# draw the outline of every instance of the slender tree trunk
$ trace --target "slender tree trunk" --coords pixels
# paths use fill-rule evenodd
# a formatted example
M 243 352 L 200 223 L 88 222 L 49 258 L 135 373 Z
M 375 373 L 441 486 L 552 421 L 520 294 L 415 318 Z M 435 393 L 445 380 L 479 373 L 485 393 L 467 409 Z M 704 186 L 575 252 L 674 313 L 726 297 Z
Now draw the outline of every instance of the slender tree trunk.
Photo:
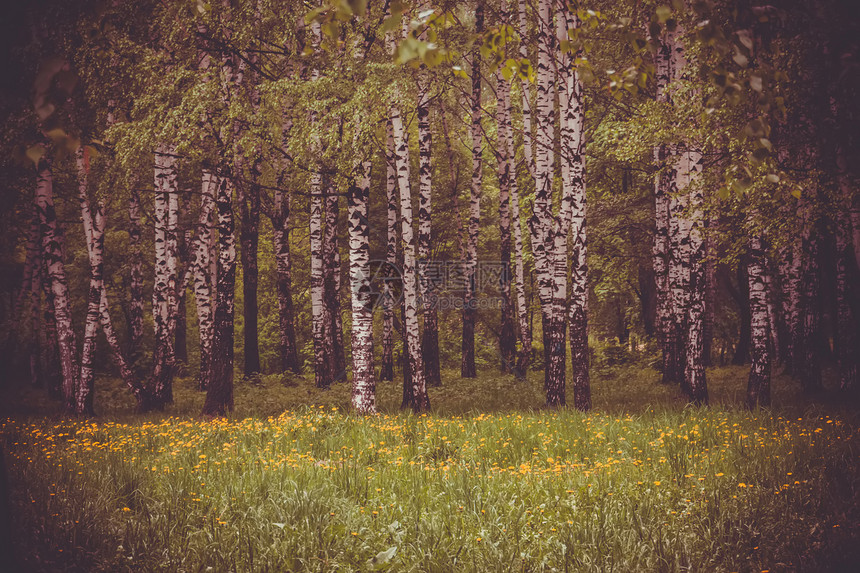
M 87 195 L 86 176 L 88 169 L 87 151 L 82 147 L 78 154 L 79 184 L 79 197 L 86 240 L 91 273 L 90 296 L 97 299 L 96 321 L 92 329 L 97 332 L 96 327 L 100 326 L 111 351 L 112 357 L 123 381 L 136 399 L 138 412 L 146 412 L 150 407 L 150 398 L 145 388 L 135 375 L 124 355 L 113 327 L 103 272 L 104 262 L 104 234 L 105 228 L 104 207 L 100 201 L 91 204 Z M 85 372 L 85 363 L 92 371 L 92 356 L 88 353 L 94 353 L 96 348 L 95 334 L 90 337 L 91 330 L 89 311 L 81 362 L 81 379 L 76 398 L 76 406 L 78 415 L 93 415 L 93 395 L 92 372 Z
M 412 205 L 409 179 L 408 148 L 404 131 L 402 118 L 396 105 L 391 107 L 390 114 L 394 146 L 395 165 L 400 196 L 401 235 L 403 243 L 403 293 L 405 341 L 412 388 L 411 396 L 412 402 L 411 407 L 415 413 L 429 410 L 430 405 L 427 393 L 423 365 L 421 359 L 420 337 L 418 315 L 418 285 L 415 258 L 415 241 L 413 229 Z
M 194 251 L 194 260 L 192 266 L 194 273 L 194 289 L 199 331 L 200 363 L 197 384 L 199 390 L 206 390 L 206 385 L 211 376 L 210 370 L 212 353 L 214 276 L 211 272 L 214 234 L 213 210 L 216 190 L 220 184 L 219 178 L 213 173 L 204 169 L 202 179 L 200 214 L 197 231 L 197 240 Z
M 668 280 L 671 297 L 672 312 L 665 345 L 669 355 L 668 380 L 681 385 L 683 390 L 686 383 L 684 374 L 686 359 L 685 351 L 687 347 L 684 342 L 688 327 L 687 322 L 687 311 L 689 307 L 690 263 L 689 222 L 683 215 L 687 207 L 689 197 L 678 188 L 678 181 L 684 175 L 679 173 L 681 153 L 672 157 L 675 166 L 674 172 L 675 178 L 670 187 L 669 214 L 669 257 Z
M 671 312 L 671 291 L 669 287 L 669 191 L 674 179 L 674 165 L 667 161 L 669 157 L 669 151 L 664 144 L 653 149 L 654 160 L 657 170 L 654 181 L 655 197 L 655 231 L 652 255 L 657 297 L 656 325 L 657 333 L 657 341 L 662 353 L 662 382 L 667 383 L 675 382 L 672 364 L 674 360 L 671 332 L 672 325 Z M 668 87 L 672 79 L 672 47 L 668 38 L 659 42 L 655 56 L 656 101 L 662 103 L 668 103 L 672 100 Z
M 95 215 L 91 212 L 87 195 L 89 159 L 83 146 L 76 151 L 78 183 L 78 196 L 80 204 L 90 267 L 90 283 L 88 291 L 88 302 L 83 343 L 80 362 L 80 370 L 75 398 L 74 413 L 80 416 L 91 416 L 95 415 L 93 402 L 95 370 L 94 363 L 100 315 L 100 301 L 103 282 L 103 266 L 102 262 L 103 242 L 103 222 L 98 208 Z
M 178 266 L 181 271 L 178 275 L 184 278 L 177 283 L 176 314 L 176 321 L 174 341 L 176 362 L 188 363 L 187 345 L 187 293 L 189 281 L 191 274 L 189 252 L 193 234 L 192 226 L 187 223 L 190 197 L 181 203 L 179 213 L 177 239 L 178 237 L 177 252 Z
M 256 180 L 259 176 L 257 168 L 251 167 L 251 181 L 240 186 L 244 191 L 239 200 L 241 223 L 240 241 L 241 247 L 241 260 L 243 272 L 244 358 L 244 377 L 253 376 L 261 371 L 259 344 L 258 307 L 258 285 L 259 281 L 258 254 L 260 210 L 260 187 Z
M 712 356 L 713 352 L 713 341 L 715 314 L 716 294 L 716 272 L 714 258 L 715 245 L 711 232 L 705 239 L 706 243 L 705 247 L 706 259 L 704 262 L 705 298 L 705 311 L 703 331 L 703 363 L 705 367 L 713 366 Z M 709 228 L 713 227 L 716 223 L 716 218 L 712 216 L 708 221 Z
M 570 224 L 562 219 L 563 228 L 559 235 L 562 240 L 558 241 L 556 257 L 563 257 L 566 253 L 569 233 L 573 249 L 570 255 L 571 275 L 571 291 L 569 304 L 567 308 L 570 327 L 570 342 L 572 366 L 572 380 L 575 408 L 583 411 L 591 409 L 591 399 L 588 363 L 587 291 L 587 255 L 584 122 L 585 112 L 582 86 L 574 66 L 574 54 L 563 54 L 560 64 L 561 88 L 560 94 L 561 116 L 562 187 L 564 199 L 570 212 Z M 568 30 L 579 26 L 575 16 L 565 6 L 559 14 L 560 30 L 560 40 L 568 37 Z M 567 281 L 566 262 L 564 277 L 556 280 Z
M 55 305 L 52 280 L 49 271 L 49 263 L 43 251 L 41 258 L 40 273 L 41 277 L 40 283 L 45 299 L 42 318 L 43 322 L 43 333 L 44 339 L 40 341 L 44 357 L 42 361 L 44 365 L 43 373 L 49 393 L 53 398 L 62 399 L 63 378 L 62 363 L 57 322 L 55 312 Z M 63 252 L 62 242 L 63 238 L 61 229 L 55 227 L 55 238 L 60 248 L 60 256 Z M 42 230 L 40 233 L 41 239 L 40 249 L 44 250 L 45 237 Z M 41 213 L 38 213 L 41 231 Z
M 329 359 L 325 337 L 325 321 L 324 278 L 323 215 L 322 211 L 323 203 L 322 193 L 321 174 L 317 172 L 311 175 L 310 222 L 311 279 L 311 297 L 314 349 L 315 356 L 314 365 L 316 386 L 320 388 L 327 388 L 331 385 Z
M 471 55 L 472 77 L 471 107 L 472 173 L 467 246 L 466 251 L 467 256 L 464 267 L 466 286 L 462 315 L 462 354 L 461 375 L 464 379 L 477 377 L 475 362 L 475 329 L 477 317 L 477 302 L 476 297 L 478 260 L 477 256 L 478 238 L 480 227 L 480 206 L 482 191 L 483 153 L 481 115 L 481 57 L 479 48 L 474 48 Z M 480 35 L 483 31 L 483 3 L 479 0 L 475 10 L 475 18 L 476 34 Z
M 352 353 L 353 369 L 352 392 L 352 405 L 356 412 L 364 414 L 376 412 L 376 384 L 373 365 L 373 314 L 370 279 L 370 252 L 368 210 L 371 161 L 360 162 L 357 179 L 352 182 L 347 196 L 348 208 L 351 298 L 352 306 Z
M 386 158 L 387 172 L 386 182 L 387 216 L 386 265 L 384 275 L 382 302 L 383 310 L 383 326 L 382 355 L 380 379 L 390 381 L 394 380 L 394 361 L 393 357 L 394 339 L 394 298 L 393 283 L 397 277 L 395 271 L 397 264 L 397 176 L 395 164 L 393 136 L 390 121 L 387 125 L 387 154 Z
M 290 371 L 296 374 L 302 373 L 298 355 L 295 332 L 295 314 L 292 297 L 292 275 L 289 237 L 291 209 L 291 194 L 282 192 L 280 188 L 286 184 L 286 177 L 282 174 L 278 187 L 275 191 L 275 217 L 273 221 L 275 252 L 277 272 L 277 289 L 279 312 L 281 366 L 284 371 Z
M 432 156 L 432 136 L 430 123 L 429 94 L 426 77 L 420 77 L 418 81 L 418 99 L 416 109 L 418 124 L 419 166 L 419 199 L 417 247 L 418 267 L 424 324 L 422 340 L 422 357 L 428 386 L 441 386 L 441 379 L 439 357 L 438 324 L 435 289 L 430 272 L 431 258 L 432 179 L 433 171 L 431 160 Z
M 529 221 L 542 318 L 544 346 L 544 385 L 549 406 L 563 405 L 565 371 L 564 318 L 553 314 L 556 286 L 554 273 L 555 255 L 552 203 L 552 190 L 554 155 L 554 77 L 552 59 L 555 52 L 555 37 L 552 26 L 552 0 L 540 0 L 538 12 L 538 50 L 537 95 L 535 110 L 536 127 L 535 144 L 535 193 L 533 205 L 533 214 Z
M 524 248 L 519 205 L 519 189 L 514 161 L 516 157 L 512 132 L 512 113 L 510 93 L 509 87 L 505 94 L 505 103 L 507 110 L 505 116 L 507 122 L 502 133 L 510 164 L 508 181 L 510 204 L 510 215 L 513 234 L 513 279 L 516 296 L 517 322 L 517 329 L 520 348 L 516 358 L 515 373 L 519 378 L 524 377 L 531 359 L 532 349 L 531 331 L 528 316 L 528 308 L 525 292 Z
M 670 249 L 670 198 L 669 193 L 673 187 L 674 175 L 674 165 L 669 162 L 669 154 L 665 145 L 655 150 L 655 160 L 660 168 L 655 177 L 655 235 L 653 251 L 653 261 L 657 298 L 656 323 L 658 344 L 662 354 L 662 383 L 677 383 L 676 374 L 677 348 L 672 309 L 672 293 L 669 280 L 669 270 L 671 266 Z
M 496 115 L 498 136 L 496 150 L 498 165 L 499 199 L 500 253 L 500 291 L 502 302 L 499 341 L 500 367 L 503 372 L 515 372 L 516 348 L 513 299 L 511 289 L 511 225 L 510 202 L 511 180 L 514 176 L 512 168 L 512 160 L 509 154 L 508 138 L 510 137 L 510 86 L 498 72 L 496 89 L 497 99 Z
M 747 395 L 747 406 L 752 409 L 759 405 L 765 407 L 770 405 L 770 383 L 771 367 L 770 344 L 770 322 L 768 318 L 768 304 L 766 256 L 761 238 L 753 231 L 749 239 L 749 261 L 748 266 L 750 310 L 751 314 L 751 365 L 748 382 Z
M 517 359 L 516 372 L 518 377 L 525 377 L 532 355 L 532 334 L 525 294 L 525 277 L 523 255 L 524 251 L 519 206 L 519 197 L 516 173 L 514 170 L 510 179 L 511 195 L 511 215 L 513 222 L 515 263 L 514 268 L 519 327 L 520 349 Z M 535 179 L 535 168 L 533 146 L 533 136 L 530 96 L 530 85 L 521 79 L 520 85 L 523 110 L 523 135 L 525 163 L 528 172 L 533 180 Z M 527 24 L 524 0 L 518 0 L 518 30 L 521 38 L 526 38 Z M 508 133 L 508 156 L 513 160 L 515 156 L 512 128 Z M 520 45 L 520 57 L 529 58 L 527 45 L 523 41 Z M 513 117 L 509 110 L 508 118 Z M 510 108 L 510 97 L 508 103 Z
M 536 176 L 535 167 L 535 158 L 533 146 L 534 137 L 531 106 L 529 94 L 530 94 L 530 84 L 526 81 L 521 79 L 520 84 L 522 98 L 523 118 L 523 138 L 525 162 L 528 171 L 533 180 Z M 530 37 L 527 24 L 526 5 L 526 0 L 518 0 L 518 18 L 517 27 L 520 38 L 523 39 Z M 520 57 L 531 61 L 528 51 L 528 43 L 521 40 L 519 50 Z
M 679 175 L 683 174 L 683 178 L 679 181 L 678 188 L 689 196 L 689 212 L 686 216 L 687 220 L 689 248 L 689 290 L 686 323 L 687 321 L 684 378 L 684 388 L 691 402 L 697 404 L 708 404 L 708 395 L 703 352 L 704 348 L 704 338 L 706 275 L 705 263 L 706 251 L 703 208 L 704 202 L 704 193 L 700 184 L 694 180 L 702 169 L 702 154 L 697 150 L 686 150 L 682 155 L 682 169 L 679 169 Z
M 77 350 L 75 333 L 72 325 L 69 296 L 63 258 L 62 237 L 58 230 L 57 217 L 53 201 L 53 181 L 50 161 L 44 158 L 38 163 L 35 202 L 39 215 L 41 229 L 43 260 L 45 261 L 47 278 L 50 289 L 50 300 L 53 304 L 53 320 L 56 326 L 57 339 L 62 377 L 62 393 L 64 408 L 68 413 L 75 413 L 75 397 L 78 384 L 78 368 L 75 358 Z
M 317 166 L 311 176 L 310 187 L 311 194 L 310 199 L 309 236 L 311 263 L 310 286 L 314 351 L 314 361 L 315 383 L 317 387 L 327 389 L 331 383 L 331 374 L 329 346 L 326 342 L 327 320 L 325 294 L 325 269 L 323 237 L 324 216 L 323 211 L 323 182 L 321 166 Z M 314 49 L 318 47 L 321 36 L 320 25 L 316 22 L 311 24 Z M 319 79 L 319 70 L 314 68 L 311 73 L 312 82 Z M 312 114 L 311 123 L 316 125 L 316 115 Z M 319 141 L 315 140 L 314 145 L 319 148 Z
M 215 204 L 218 220 L 218 248 L 216 300 L 214 312 L 212 350 L 210 361 L 210 378 L 207 384 L 207 392 L 202 414 L 208 416 L 222 416 L 233 410 L 234 314 L 234 302 L 236 259 L 236 249 L 234 233 L 234 219 L 232 201 L 232 185 L 229 177 L 219 177 Z
M 151 390 L 153 407 L 160 409 L 172 401 L 172 382 L 174 366 L 173 329 L 175 325 L 173 311 L 175 303 L 176 282 L 175 232 L 177 197 L 175 158 L 167 147 L 161 146 L 155 152 L 156 167 L 155 172 L 155 282 L 153 290 L 153 314 L 155 326 L 155 348 Z
M 331 357 L 331 382 L 343 382 L 347 379 L 342 320 L 342 311 L 340 302 L 341 278 L 340 250 L 338 245 L 339 207 L 339 196 L 334 188 L 326 184 L 326 211 L 325 215 L 326 223 L 323 240 L 325 279 L 324 278 L 326 312 L 328 319 L 327 325 L 329 350 Z

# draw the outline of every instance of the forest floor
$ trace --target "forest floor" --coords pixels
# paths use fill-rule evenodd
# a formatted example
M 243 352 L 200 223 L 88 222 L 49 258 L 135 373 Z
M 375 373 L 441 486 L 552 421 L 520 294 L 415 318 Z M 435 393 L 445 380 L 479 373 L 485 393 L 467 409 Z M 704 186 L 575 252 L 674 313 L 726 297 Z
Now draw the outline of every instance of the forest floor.
M 223 421 L 200 418 L 203 397 L 190 377 L 177 379 L 174 405 L 165 413 L 136 416 L 128 393 L 116 379 L 100 378 L 96 399 L 98 419 L 65 420 L 41 389 L 7 387 L 2 394 L 2 447 L 6 455 L 16 563 L 21 571 L 409 571 L 860 571 L 860 419 L 856 402 L 829 391 L 812 404 L 787 375 L 773 377 L 774 408 L 750 412 L 743 409 L 747 367 L 709 369 L 710 408 L 687 408 L 676 388 L 659 384 L 657 372 L 637 364 L 594 369 L 592 381 L 594 408 L 591 413 L 543 409 L 542 372 L 533 372 L 525 382 L 486 370 L 474 381 L 446 371 L 442 387 L 429 389 L 434 413 L 420 416 L 400 412 L 400 384 L 382 381 L 378 389 L 381 415 L 363 418 L 348 414 L 349 387 L 341 383 L 326 392 L 313 387 L 312 377 L 267 376 L 237 383 L 235 415 Z

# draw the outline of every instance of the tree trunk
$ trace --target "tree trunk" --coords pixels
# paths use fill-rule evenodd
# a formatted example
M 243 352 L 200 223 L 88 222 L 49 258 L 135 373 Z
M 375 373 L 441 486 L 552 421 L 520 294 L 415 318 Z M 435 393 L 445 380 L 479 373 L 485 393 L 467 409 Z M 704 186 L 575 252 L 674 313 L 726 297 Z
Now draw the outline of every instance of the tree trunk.
M 530 99 L 530 84 L 525 80 L 521 79 L 520 86 L 522 98 L 523 118 L 523 129 L 524 161 L 530 175 L 533 179 L 536 177 L 535 170 L 535 158 L 533 145 L 534 137 L 532 125 L 532 115 Z M 518 0 L 518 17 L 517 28 L 520 38 L 530 38 L 527 24 L 526 5 L 526 0 Z M 527 42 L 520 41 L 519 53 L 520 57 L 532 61 L 529 56 Z M 509 156 L 514 157 L 513 153 Z
M 90 268 L 90 283 L 88 291 L 88 301 L 83 343 L 80 362 L 80 370 L 75 398 L 74 413 L 79 416 L 91 416 L 95 415 L 93 402 L 94 384 L 94 363 L 100 315 L 100 301 L 103 282 L 103 271 L 102 256 L 104 239 L 103 234 L 104 227 L 100 211 L 91 212 L 87 195 L 89 159 L 85 149 L 82 145 L 76 153 L 78 184 L 78 192 Z
M 327 322 L 326 317 L 325 284 L 325 248 L 323 244 L 323 179 L 321 166 L 315 166 L 310 183 L 310 199 L 309 236 L 311 264 L 310 288 L 314 350 L 314 361 L 315 383 L 318 388 L 328 389 L 331 383 L 331 375 L 329 347 L 326 341 Z M 314 48 L 318 47 L 321 36 L 320 25 L 316 22 L 311 24 Z M 319 70 L 314 68 L 311 73 L 312 82 L 319 79 Z M 316 115 L 311 114 L 311 123 L 316 125 Z M 319 141 L 315 140 L 314 145 L 319 148 Z
M 188 360 L 187 347 L 187 293 L 189 281 L 191 274 L 189 252 L 192 240 L 193 232 L 191 225 L 187 223 L 190 197 L 181 203 L 178 220 L 178 229 L 177 236 L 178 240 L 177 251 L 178 267 L 182 270 L 178 275 L 184 278 L 177 284 L 176 313 L 176 321 L 174 343 L 176 361 L 187 364 Z
M 676 361 L 676 348 L 672 317 L 672 292 L 669 285 L 669 270 L 670 266 L 669 249 L 669 230 L 670 216 L 669 211 L 670 189 L 674 180 L 674 166 L 669 160 L 669 150 L 664 144 L 653 149 L 654 160 L 657 170 L 654 181 L 655 197 L 655 231 L 652 255 L 657 297 L 656 320 L 657 342 L 662 354 L 662 382 L 667 383 L 677 382 L 673 365 Z M 659 42 L 655 57 L 656 101 L 662 103 L 668 103 L 672 100 L 668 87 L 673 77 L 671 36 Z
M 200 211 L 194 255 L 192 266 L 194 274 L 194 289 L 199 331 L 200 363 L 197 384 L 199 390 L 205 390 L 211 375 L 210 369 L 211 365 L 213 332 L 213 301 L 215 277 L 211 270 L 213 259 L 213 248 L 214 231 L 213 210 L 216 191 L 220 183 L 219 178 L 210 171 L 204 170 L 202 178 Z
M 656 309 L 657 305 L 656 278 L 652 267 L 644 266 L 640 266 L 638 270 L 638 284 L 637 295 L 640 301 L 643 328 L 645 336 L 650 337 L 656 336 L 658 332 L 656 323 L 657 317 Z
M 328 318 L 327 329 L 327 337 L 331 358 L 330 362 L 332 382 L 343 382 L 347 379 L 345 354 L 343 337 L 342 312 L 340 301 L 341 281 L 340 251 L 338 243 L 339 209 L 339 197 L 335 189 L 326 184 L 326 225 L 323 239 L 325 278 L 325 294 L 326 314 Z
M 430 269 L 432 255 L 431 250 L 432 180 L 433 168 L 431 163 L 432 153 L 432 136 L 430 123 L 429 94 L 427 86 L 427 78 L 423 77 L 418 79 L 418 99 L 416 109 L 418 124 L 419 168 L 419 202 L 417 247 L 418 267 L 424 324 L 422 340 L 422 355 L 425 371 L 427 386 L 441 386 L 441 379 L 439 357 L 438 324 L 435 287 L 432 280 Z
M 90 290 L 90 297 L 96 300 L 95 322 L 91 325 L 90 308 L 88 311 L 85 338 L 81 361 L 81 379 L 76 398 L 76 413 L 80 415 L 93 415 L 93 378 L 92 364 L 96 346 L 97 328 L 100 326 L 111 351 L 112 357 L 123 381 L 135 397 L 138 412 L 146 412 L 150 407 L 150 399 L 146 390 L 136 377 L 124 355 L 113 327 L 103 273 L 104 261 L 104 235 L 105 227 L 104 208 L 100 200 L 91 205 L 87 193 L 88 158 L 86 148 L 81 148 L 78 153 L 79 187 L 79 198 L 87 247 L 91 277 Z
M 738 340 L 732 360 L 732 364 L 739 365 L 745 364 L 749 360 L 750 334 L 750 323 L 751 319 L 750 312 L 748 286 L 749 282 L 748 275 L 748 262 L 745 255 L 741 255 L 736 272 L 738 287 L 736 288 L 728 274 L 723 274 L 723 281 L 730 295 L 738 306 L 739 326 Z
M 713 366 L 712 356 L 713 352 L 713 340 L 715 316 L 716 292 L 716 271 L 714 259 L 715 251 L 714 240 L 710 232 L 707 238 L 705 238 L 706 242 L 705 250 L 706 256 L 704 263 L 705 291 L 704 295 L 705 299 L 705 311 L 703 331 L 703 360 L 704 366 L 708 367 Z M 716 225 L 716 218 L 712 216 L 708 221 L 709 228 Z
M 43 332 L 44 340 L 40 341 L 44 356 L 43 363 L 43 374 L 50 396 L 57 399 L 62 399 L 63 378 L 62 361 L 57 322 L 55 312 L 55 304 L 52 281 L 49 271 L 49 262 L 44 255 L 44 231 L 40 232 L 42 244 L 40 247 L 43 251 L 40 268 L 41 274 L 40 285 L 43 290 L 45 301 L 43 309 Z M 55 236 L 62 256 L 62 231 L 56 227 Z M 39 213 L 40 225 L 41 229 L 41 213 Z
M 352 406 L 358 413 L 367 414 L 376 412 L 376 384 L 373 365 L 373 314 L 370 279 L 370 254 L 368 209 L 371 162 L 365 161 L 360 164 L 357 179 L 352 182 L 347 196 L 349 232 L 350 283 L 352 310 L 352 355 L 353 369 L 352 392 Z
M 394 143 L 390 120 L 387 124 L 387 137 L 386 158 L 387 172 L 386 181 L 387 215 L 386 264 L 384 271 L 383 291 L 382 295 L 383 317 L 382 354 L 380 380 L 393 381 L 394 377 L 394 361 L 393 357 L 394 339 L 394 307 L 395 303 L 393 286 L 398 277 L 396 272 L 397 264 L 397 214 L 398 210 L 397 195 L 397 177 L 394 152 Z
M 273 221 L 273 226 L 277 276 L 277 291 L 279 311 L 280 340 L 280 353 L 282 369 L 297 374 L 301 373 L 301 367 L 298 356 L 295 332 L 295 314 L 292 297 L 292 275 L 289 237 L 291 209 L 291 194 L 282 192 L 280 188 L 287 183 L 282 173 L 278 187 L 275 191 L 275 217 Z
M 418 315 L 418 285 L 415 258 L 415 241 L 413 229 L 412 205 L 409 178 L 408 148 L 404 131 L 402 119 L 398 107 L 392 106 L 390 114 L 394 146 L 395 165 L 400 196 L 401 235 L 403 243 L 403 294 L 405 343 L 408 359 L 412 390 L 411 394 L 412 402 L 411 407 L 414 412 L 429 411 L 430 404 L 426 389 L 423 365 L 421 359 L 420 337 Z
M 480 50 L 476 47 L 470 56 L 472 71 L 471 112 L 472 171 L 466 255 L 464 263 L 464 277 L 466 284 L 464 296 L 462 316 L 462 352 L 461 375 L 464 379 L 477 377 L 475 362 L 475 329 L 477 317 L 477 273 L 478 261 L 477 256 L 478 238 L 480 227 L 480 206 L 482 191 L 483 154 L 482 143 L 481 109 L 481 59 Z M 479 0 L 475 10 L 475 18 L 476 34 L 480 35 L 483 31 L 483 3 Z
M 172 383 L 174 364 L 173 336 L 175 324 L 176 266 L 175 233 L 178 202 L 176 181 L 175 156 L 164 146 L 160 146 L 155 152 L 155 206 L 154 210 L 155 226 L 155 281 L 153 291 L 153 313 L 155 328 L 155 344 L 151 390 L 153 407 L 161 409 L 167 404 L 172 402 Z
M 538 49 L 537 96 L 535 108 L 536 130 L 535 141 L 535 193 L 533 205 L 533 214 L 529 221 L 533 254 L 541 309 L 544 345 L 544 383 L 547 405 L 551 406 L 564 405 L 565 366 L 564 317 L 553 314 L 556 286 L 554 273 L 555 255 L 552 203 L 552 190 L 554 155 L 554 78 L 552 60 L 555 53 L 555 37 L 552 26 L 552 1 L 540 0 L 538 14 Z
M 508 88 L 506 95 L 505 103 L 507 107 L 506 116 L 507 122 L 504 129 L 505 143 L 510 164 L 510 174 L 508 182 L 510 190 L 510 215 L 513 232 L 513 240 L 514 244 L 513 253 L 514 257 L 513 274 L 517 304 L 518 334 L 520 347 L 514 371 L 518 378 L 524 378 L 531 359 L 532 349 L 532 335 L 528 315 L 528 308 L 525 291 L 524 248 L 519 205 L 519 189 L 514 161 L 516 156 L 512 131 L 512 113 L 510 93 Z
M 706 255 L 705 230 L 705 222 L 703 210 L 704 200 L 704 193 L 700 184 L 694 181 L 702 169 L 702 154 L 697 150 L 687 150 L 683 152 L 678 187 L 689 196 L 689 212 L 686 216 L 687 220 L 689 248 L 689 289 L 688 300 L 684 379 L 684 388 L 690 401 L 695 404 L 708 404 L 708 395 L 704 359 L 704 339 L 706 276 L 705 261 Z
M 560 101 L 561 111 L 561 151 L 563 206 L 561 217 L 565 216 L 564 205 L 568 205 L 570 223 L 563 219 L 556 247 L 556 256 L 564 260 L 570 235 L 573 250 L 570 255 L 571 275 L 571 290 L 568 311 L 572 368 L 572 381 L 575 408 L 582 411 L 590 410 L 591 404 L 588 359 L 587 253 L 584 125 L 585 111 L 582 86 L 574 66 L 575 54 L 563 54 L 559 73 L 561 81 Z M 568 38 L 568 30 L 579 26 L 576 17 L 565 7 L 559 14 L 560 29 L 559 40 Z M 564 275 L 555 280 L 567 282 L 567 268 L 563 261 Z
M 749 240 L 749 261 L 748 265 L 749 289 L 749 299 L 751 318 L 751 366 L 748 380 L 747 397 L 747 407 L 752 409 L 759 405 L 766 407 L 770 405 L 770 385 L 771 367 L 770 344 L 770 322 L 768 316 L 768 302 L 766 257 L 761 238 L 753 230 Z
M 244 191 L 239 199 L 241 222 L 240 242 L 241 246 L 241 260 L 243 272 L 244 358 L 244 377 L 250 377 L 261 372 L 259 345 L 258 308 L 258 287 L 259 279 L 258 256 L 260 206 L 260 188 L 256 180 L 259 176 L 256 168 L 251 168 L 251 181 L 240 185 Z
M 67 413 L 75 413 L 75 397 L 78 384 L 78 368 L 75 357 L 77 351 L 76 340 L 71 318 L 70 303 L 63 257 L 62 237 L 58 230 L 56 213 L 53 201 L 53 182 L 51 165 L 48 159 L 42 158 L 38 164 L 35 202 L 39 215 L 41 230 L 43 258 L 46 265 L 46 272 L 53 305 L 53 319 L 56 325 L 57 340 L 62 376 L 62 393 L 64 408 Z
M 315 385 L 319 388 L 328 388 L 331 383 L 331 372 L 325 337 L 326 327 L 324 271 L 323 218 L 322 176 L 318 171 L 311 175 L 310 220 L 311 280 L 310 279 L 313 329 Z
M 210 377 L 207 384 L 207 393 L 202 412 L 206 416 L 223 416 L 233 410 L 234 314 L 234 302 L 236 259 L 236 249 L 234 233 L 234 219 L 232 203 L 232 185 L 229 177 L 219 177 L 215 204 L 218 220 L 218 246 L 216 298 L 213 325 L 212 352 L 210 362 Z
M 497 71 L 497 84 L 496 88 L 497 100 L 496 115 L 498 135 L 496 149 L 498 164 L 499 199 L 500 253 L 501 268 L 500 273 L 501 314 L 499 340 L 500 365 L 502 372 L 516 372 L 516 344 L 514 322 L 514 311 L 511 287 L 511 224 L 510 201 L 511 180 L 514 176 L 508 142 L 510 135 L 510 85 Z

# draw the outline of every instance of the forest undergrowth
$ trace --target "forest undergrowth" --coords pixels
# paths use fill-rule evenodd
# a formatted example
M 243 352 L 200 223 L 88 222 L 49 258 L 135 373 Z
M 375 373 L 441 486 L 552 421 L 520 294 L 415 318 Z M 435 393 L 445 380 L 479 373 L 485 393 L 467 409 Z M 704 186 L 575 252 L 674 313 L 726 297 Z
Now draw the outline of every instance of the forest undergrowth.
M 860 559 L 860 488 L 856 403 L 825 396 L 811 407 L 788 376 L 774 377 L 774 409 L 744 411 L 745 367 L 709 369 L 710 408 L 686 408 L 677 388 L 659 384 L 656 371 L 628 364 L 594 371 L 594 412 L 542 409 L 542 372 L 533 372 L 526 381 L 488 372 L 470 381 L 445 372 L 442 387 L 430 389 L 434 413 L 417 416 L 399 411 L 400 384 L 383 381 L 378 392 L 382 414 L 365 418 L 348 414 L 349 386 L 343 383 L 326 392 L 315 389 L 311 377 L 263 377 L 236 385 L 236 414 L 227 420 L 197 417 L 204 396 L 194 390 L 192 378 L 177 381 L 174 406 L 161 414 L 135 416 L 118 380 L 102 379 L 98 390 L 102 416 L 89 420 L 68 420 L 36 407 L 45 401 L 35 389 L 8 396 L 1 437 L 9 474 L 15 555 L 21 571 L 774 571 L 855 571 Z

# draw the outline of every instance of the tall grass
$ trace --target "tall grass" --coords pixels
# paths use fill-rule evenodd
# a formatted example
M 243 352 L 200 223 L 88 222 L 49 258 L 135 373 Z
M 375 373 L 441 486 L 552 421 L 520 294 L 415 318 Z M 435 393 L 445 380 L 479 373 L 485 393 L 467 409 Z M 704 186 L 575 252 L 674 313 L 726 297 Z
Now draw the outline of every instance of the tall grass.
M 540 410 L 539 382 L 486 376 L 472 382 L 446 378 L 446 386 L 431 393 L 439 413 L 419 417 L 395 412 L 400 392 L 394 383 L 379 388 L 385 414 L 362 419 L 344 412 L 346 388 L 320 393 L 303 380 L 264 380 L 238 388 L 236 418 L 205 421 L 182 413 L 198 397 L 185 382 L 177 390 L 177 408 L 167 416 L 139 419 L 124 415 L 124 404 L 115 404 L 112 415 L 93 421 L 7 419 L 1 428 L 11 473 L 19 563 L 22 570 L 163 571 L 675 571 L 852 570 L 860 561 L 855 544 L 860 520 L 857 428 L 851 416 L 830 407 L 747 412 L 730 405 L 739 378 L 732 369 L 714 373 L 712 389 L 718 405 L 708 409 L 684 408 L 675 398 L 676 390 L 655 383 L 648 372 L 630 368 L 595 381 L 596 413 Z M 776 396 L 788 400 L 795 390 L 778 379 Z

